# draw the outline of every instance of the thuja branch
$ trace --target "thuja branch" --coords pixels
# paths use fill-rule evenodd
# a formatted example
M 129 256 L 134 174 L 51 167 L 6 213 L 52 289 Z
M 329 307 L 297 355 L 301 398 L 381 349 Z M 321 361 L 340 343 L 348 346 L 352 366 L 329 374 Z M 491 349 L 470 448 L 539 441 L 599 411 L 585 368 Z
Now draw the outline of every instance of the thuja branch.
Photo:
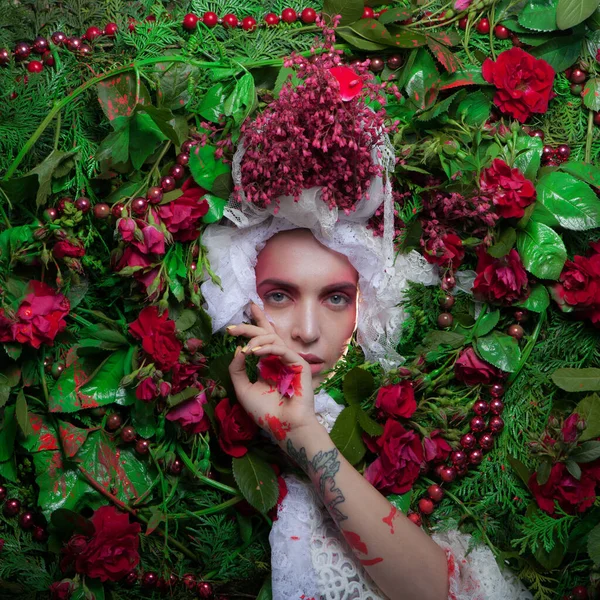
M 191 471 L 194 476 L 204 483 L 226 493 L 236 496 L 240 494 L 239 490 L 220 483 L 209 478 L 199 472 L 190 458 L 181 446 L 178 446 L 178 454 L 185 466 Z

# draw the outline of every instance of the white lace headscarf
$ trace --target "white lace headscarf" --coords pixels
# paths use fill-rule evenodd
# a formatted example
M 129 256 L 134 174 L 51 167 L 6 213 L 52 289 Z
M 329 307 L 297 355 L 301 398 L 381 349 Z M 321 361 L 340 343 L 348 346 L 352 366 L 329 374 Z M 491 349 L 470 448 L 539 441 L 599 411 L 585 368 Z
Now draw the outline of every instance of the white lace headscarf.
M 208 278 L 201 286 L 207 312 L 211 316 L 213 333 L 219 331 L 229 324 L 249 320 L 249 305 L 251 301 L 264 308 L 256 289 L 255 268 L 258 254 L 272 236 L 281 231 L 297 228 L 308 228 L 321 244 L 346 256 L 359 275 L 359 293 L 357 340 L 364 352 L 367 361 L 381 363 L 383 367 L 391 370 L 405 361 L 396 351 L 406 313 L 399 305 L 410 280 L 431 286 L 439 281 L 437 269 L 431 265 L 416 251 L 394 258 L 393 239 L 393 205 L 391 185 L 388 174 L 394 167 L 394 152 L 387 136 L 382 136 L 373 150 L 373 160 L 384 167 L 383 176 L 372 179 L 369 190 L 357 205 L 357 210 L 347 215 L 336 209 L 330 210 L 320 198 L 320 187 L 304 190 L 298 202 L 288 197 L 281 198 L 276 215 L 274 204 L 262 210 L 247 202 L 230 201 L 224 215 L 232 224 L 207 226 L 200 241 L 206 249 L 211 268 L 220 279 L 221 287 Z M 366 227 L 366 222 L 384 202 L 384 236 L 376 237 Z M 242 139 L 233 160 L 233 182 L 241 188 L 241 164 L 244 148 Z

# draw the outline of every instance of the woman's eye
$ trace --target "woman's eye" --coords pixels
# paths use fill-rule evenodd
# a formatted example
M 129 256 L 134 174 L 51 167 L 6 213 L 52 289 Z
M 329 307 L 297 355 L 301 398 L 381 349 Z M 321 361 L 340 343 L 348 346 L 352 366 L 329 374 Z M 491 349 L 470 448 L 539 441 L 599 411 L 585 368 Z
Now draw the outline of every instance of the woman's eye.
M 282 303 L 287 297 L 286 295 L 280 292 L 275 292 L 268 294 L 267 297 L 270 301 L 271 300 L 276 303 Z
M 337 306 L 342 306 L 348 303 L 348 299 L 344 296 L 340 294 L 334 294 L 329 298 L 332 303 L 333 304 Z

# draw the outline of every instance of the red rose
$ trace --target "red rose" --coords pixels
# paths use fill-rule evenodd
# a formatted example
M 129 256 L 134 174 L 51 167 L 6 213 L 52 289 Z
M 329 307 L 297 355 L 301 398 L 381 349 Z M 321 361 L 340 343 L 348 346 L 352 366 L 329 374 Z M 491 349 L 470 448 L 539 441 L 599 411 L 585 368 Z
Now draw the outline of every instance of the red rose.
M 549 101 L 555 95 L 552 90 L 555 73 L 553 69 L 546 61 L 536 58 L 516 46 L 501 53 L 495 62 L 487 58 L 482 65 L 482 73 L 485 80 L 498 88 L 494 98 L 494 103 L 504 112 L 509 114 L 522 123 L 533 113 L 546 113 Z
M 145 268 L 151 266 L 153 263 L 152 259 L 148 256 L 139 251 L 134 246 L 127 246 L 118 257 L 119 250 L 113 255 L 114 269 L 116 272 L 120 271 L 126 267 L 132 267 Z
M 596 497 L 595 488 L 598 482 L 595 476 L 595 472 L 582 469 L 581 479 L 577 480 L 569 473 L 564 463 L 555 463 L 552 467 L 548 481 L 543 485 L 538 485 L 536 472 L 532 474 L 528 482 L 528 486 L 540 508 L 549 514 L 553 515 L 555 511 L 554 501 L 557 500 L 561 508 L 568 514 L 574 514 L 583 512 L 593 505 Z
M 130 523 L 128 515 L 120 512 L 113 506 L 103 506 L 96 510 L 91 520 L 95 530 L 94 534 L 90 537 L 84 550 L 75 557 L 75 568 L 77 572 L 102 581 L 118 581 L 124 577 L 137 566 L 140 560 L 138 551 L 139 547 L 139 534 L 141 530 L 139 523 Z
M 385 425 L 383 433 L 375 443 L 379 457 L 365 469 L 364 476 L 370 483 L 385 495 L 392 493 L 402 494 L 410 490 L 420 473 L 420 465 L 423 461 L 423 451 L 421 441 L 415 431 L 407 430 L 398 422 L 392 419 L 388 419 Z
M 458 235 L 451 233 L 446 233 L 436 245 L 436 240 L 432 238 L 428 238 L 424 245 L 424 251 L 423 255 L 429 263 L 439 265 L 444 268 L 449 267 L 456 269 L 460 266 L 464 257 L 465 253 L 461 240 Z
M 161 269 L 160 267 L 156 267 L 147 271 L 136 271 L 133 275 L 136 280 L 144 286 L 144 290 L 147 295 L 149 300 L 155 301 L 164 289 L 164 283 L 165 285 L 164 276 L 160 277 Z M 156 283 L 156 278 L 159 277 L 161 278 Z M 154 288 L 150 294 L 149 291 L 152 288 Z
M 567 260 L 559 277 L 560 282 L 554 286 L 553 294 L 559 303 L 566 302 L 569 306 L 586 307 L 600 303 L 600 278 L 596 272 L 595 265 L 590 259 L 582 256 L 575 255 L 573 261 Z
M 130 324 L 129 331 L 133 336 L 142 341 L 142 346 L 145 352 L 151 356 L 158 368 L 164 371 L 168 371 L 178 362 L 180 353 L 182 349 L 182 345 L 175 335 L 175 322 L 168 318 L 168 310 L 159 316 L 157 306 L 151 306 L 143 309 L 140 313 L 138 319 Z
M 529 294 L 527 273 L 523 267 L 519 254 L 513 249 L 505 256 L 501 258 L 493 258 L 480 246 L 478 263 L 476 269 L 477 275 L 473 285 L 473 293 L 476 298 L 493 304 L 510 305 L 516 302 L 526 299 Z
M 181 427 L 186 431 L 193 434 L 200 433 L 208 430 L 210 424 L 204 410 L 203 405 L 207 403 L 206 393 L 203 391 L 192 398 L 177 405 L 168 412 L 166 416 L 167 420 L 178 422 Z
M 49 589 L 50 593 L 51 600 L 69 600 L 72 594 L 74 587 L 74 583 L 70 580 L 63 580 L 65 581 L 56 582 L 52 583 Z
M 469 347 L 461 353 L 455 364 L 455 377 L 470 387 L 481 383 L 488 385 L 502 378 L 503 374 L 500 370 L 481 359 L 476 355 L 473 348 Z
M 81 244 L 68 241 L 64 240 L 65 241 L 58 241 L 54 246 L 52 250 L 53 255 L 56 259 L 60 259 L 66 257 L 79 258 L 85 256 L 85 249 Z
M 144 226 L 141 230 L 141 234 L 144 240 L 142 241 L 135 239 L 131 242 L 138 250 L 144 254 L 148 254 L 152 253 L 157 254 L 165 254 L 165 240 L 163 232 L 158 230 L 155 226 Z
M 197 387 L 202 390 L 202 386 L 199 382 L 199 371 L 204 368 L 205 364 L 196 364 L 187 362 L 185 363 L 176 363 L 173 368 L 171 380 L 172 388 L 172 394 L 176 394 L 190 387 Z
M 197 185 L 192 178 L 188 178 L 181 187 L 183 194 L 172 202 L 158 207 L 158 215 L 168 230 L 173 236 L 174 240 L 183 242 L 197 239 L 199 235 L 199 228 L 202 217 L 208 212 L 209 205 L 206 199 L 201 197 L 208 192 Z
M 38 281 L 31 281 L 29 286 L 32 291 L 23 299 L 16 313 L 17 320 L 11 324 L 12 340 L 23 344 L 28 343 L 37 350 L 43 343 L 52 345 L 56 335 L 66 327 L 65 318 L 69 312 L 70 304 L 68 299 L 45 284 Z M 7 336 L 5 319 L 3 317 L 0 327 L 4 332 L 2 341 L 8 341 Z
M 127 218 L 120 218 L 117 223 L 117 228 L 124 242 L 132 242 L 135 238 L 135 232 L 137 227 L 135 219 Z
M 423 443 L 424 457 L 426 462 L 445 462 L 452 452 L 452 448 L 442 436 L 442 430 L 435 430 L 431 432 L 430 437 L 428 437 L 423 439 Z
M 498 215 L 505 218 L 521 218 L 524 214 L 524 209 L 536 200 L 536 191 L 533 183 L 529 180 L 516 168 L 511 169 L 508 164 L 500 159 L 494 159 L 491 166 L 483 171 L 480 178 L 480 186 L 482 192 L 490 195 Z
M 136 390 L 136 398 L 144 402 L 150 402 L 154 400 L 158 395 L 158 390 L 156 385 L 152 378 L 153 377 L 146 377 L 137 385 Z
M 247 453 L 247 448 L 243 443 L 249 441 L 254 437 L 258 430 L 257 426 L 241 405 L 237 403 L 230 407 L 229 399 L 223 398 L 215 408 L 215 416 L 220 426 L 219 443 L 224 452 L 232 456 L 239 458 Z
M 375 406 L 391 416 L 402 417 L 407 418 L 411 417 L 416 410 L 417 406 L 412 382 L 408 381 L 401 381 L 400 383 L 386 386 L 380 388 L 377 395 Z

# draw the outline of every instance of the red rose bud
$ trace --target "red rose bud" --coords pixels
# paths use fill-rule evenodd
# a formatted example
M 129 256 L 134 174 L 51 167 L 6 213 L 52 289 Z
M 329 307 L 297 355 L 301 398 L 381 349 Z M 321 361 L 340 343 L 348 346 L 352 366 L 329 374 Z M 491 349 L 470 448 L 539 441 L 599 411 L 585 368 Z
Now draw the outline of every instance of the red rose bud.
M 221 447 L 225 453 L 238 458 L 245 455 L 248 450 L 245 443 L 250 441 L 258 431 L 258 427 L 241 405 L 237 403 L 231 406 L 228 398 L 223 398 L 215 408 L 215 417 L 220 427 L 220 434 L 218 440 Z
M 85 255 L 85 250 L 82 245 L 78 242 L 73 242 L 65 240 L 66 241 L 60 241 L 55 244 L 52 250 L 53 255 L 57 259 L 68 257 L 75 258 L 79 258 Z
M 471 346 L 461 353 L 455 364 L 455 377 L 470 387 L 481 383 L 488 385 L 500 378 L 502 374 L 500 370 L 479 358 Z
M 64 581 L 56 582 L 52 583 L 49 589 L 50 595 L 51 600 L 69 600 L 74 590 L 74 583 L 70 580 L 62 580 Z
M 168 412 L 166 416 L 167 420 L 178 423 L 186 432 L 195 434 L 203 432 L 207 430 L 210 424 L 205 413 L 203 406 L 207 402 L 206 393 L 203 391 L 197 394 L 196 396 L 177 405 Z
M 410 418 L 416 410 L 417 406 L 412 382 L 408 381 L 403 381 L 397 384 L 381 387 L 378 392 L 375 405 L 389 415 L 399 417 Z

